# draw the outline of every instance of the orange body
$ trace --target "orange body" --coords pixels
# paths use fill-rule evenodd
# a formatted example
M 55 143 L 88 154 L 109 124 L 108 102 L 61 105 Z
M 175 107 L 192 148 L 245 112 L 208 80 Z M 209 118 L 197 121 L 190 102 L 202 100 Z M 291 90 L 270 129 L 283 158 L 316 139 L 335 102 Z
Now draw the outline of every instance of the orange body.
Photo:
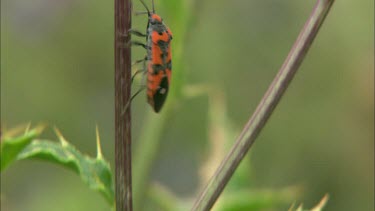
M 170 43 L 172 39 L 172 34 L 170 30 L 163 22 L 160 16 L 152 14 L 149 19 L 147 30 L 147 45 L 148 49 L 147 64 L 147 96 L 149 104 L 152 106 L 155 112 L 159 112 L 163 105 L 166 99 L 168 93 L 171 80 L 172 63 L 171 62 L 171 48 Z

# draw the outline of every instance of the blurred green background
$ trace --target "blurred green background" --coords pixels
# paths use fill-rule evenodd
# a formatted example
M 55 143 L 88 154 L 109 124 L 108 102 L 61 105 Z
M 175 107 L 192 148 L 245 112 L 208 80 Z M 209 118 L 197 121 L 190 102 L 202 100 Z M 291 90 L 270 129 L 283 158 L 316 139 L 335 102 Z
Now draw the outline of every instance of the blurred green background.
M 354 210 L 365 211 L 374 209 L 374 7 L 373 0 L 350 1 L 346 0 L 337 0 L 293 82 L 250 152 L 251 176 L 249 180 L 253 189 L 277 189 L 295 185 L 302 189 L 295 200 L 311 207 L 326 193 L 331 194 L 326 210 Z M 104 154 L 114 170 L 114 99 L 113 1 L 8 0 L 1 2 L 1 119 L 2 127 L 11 128 L 30 121 L 34 123 L 43 122 L 59 128 L 67 139 L 85 153 L 95 156 L 95 123 L 99 126 Z M 194 19 L 192 24 L 187 24 L 173 12 L 177 0 L 156 1 L 156 9 L 175 33 L 173 53 L 179 57 L 173 75 L 180 75 L 179 86 L 188 87 L 197 84 L 212 87 L 225 99 L 226 113 L 235 137 L 249 118 L 281 65 L 299 32 L 311 11 L 315 1 L 280 1 L 274 0 L 252 1 L 218 1 L 210 0 L 200 1 L 197 8 L 188 12 Z M 209 156 L 209 117 L 210 106 L 207 95 L 189 98 L 179 97 L 172 113 L 168 117 L 161 134 L 161 143 L 150 173 L 151 181 L 161 183 L 180 198 L 194 198 L 200 188 L 200 168 Z M 17 163 L 1 174 L 1 211 L 86 210 L 110 210 L 105 200 L 98 193 L 90 191 L 72 171 L 48 163 L 35 161 L 23 161 Z M 133 134 L 135 145 L 144 132 L 144 126 L 150 118 L 156 122 L 166 114 L 152 115 L 143 93 L 133 101 Z M 135 28 L 144 29 L 146 22 L 145 16 L 133 17 Z M 134 48 L 133 60 L 138 59 L 144 54 L 144 50 Z M 47 130 L 42 137 L 57 140 L 51 130 Z M 135 0 L 135 8 L 141 9 L 139 2 Z M 192 0 L 183 3 L 187 7 Z M 288 204 L 279 210 L 287 210 Z M 183 32 L 184 38 L 177 36 Z

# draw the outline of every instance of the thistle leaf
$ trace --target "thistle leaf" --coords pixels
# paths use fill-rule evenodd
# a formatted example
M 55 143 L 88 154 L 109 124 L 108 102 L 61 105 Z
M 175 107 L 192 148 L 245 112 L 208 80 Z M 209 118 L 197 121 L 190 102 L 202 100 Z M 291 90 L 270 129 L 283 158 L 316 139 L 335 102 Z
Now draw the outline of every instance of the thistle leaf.
M 19 153 L 17 157 L 18 160 L 28 159 L 32 159 L 34 158 L 52 162 L 63 166 L 74 171 L 79 174 L 81 178 L 90 188 L 99 192 L 104 196 L 112 206 L 114 202 L 114 191 L 113 187 L 112 174 L 109 163 L 101 156 L 99 136 L 97 132 L 98 156 L 94 158 L 86 155 L 79 151 L 65 139 L 57 129 L 55 129 L 57 135 L 60 141 L 60 143 L 47 140 L 34 140 Z
M 44 127 L 45 126 L 40 126 L 30 130 L 27 129 L 25 133 L 22 135 L 15 137 L 4 136 L 7 138 L 2 139 L 0 145 L 1 154 L 0 152 L 1 163 L 0 172 L 1 172 L 13 162 L 16 160 L 18 154 L 34 139 L 43 131 Z

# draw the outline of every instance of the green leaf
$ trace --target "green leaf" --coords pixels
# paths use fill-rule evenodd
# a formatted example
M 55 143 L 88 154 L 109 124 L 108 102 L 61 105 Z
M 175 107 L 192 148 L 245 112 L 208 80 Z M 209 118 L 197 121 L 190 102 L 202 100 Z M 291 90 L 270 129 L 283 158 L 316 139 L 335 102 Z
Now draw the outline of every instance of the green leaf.
M 46 140 L 34 140 L 18 155 L 17 159 L 19 160 L 36 158 L 39 159 L 52 162 L 68 168 L 78 173 L 83 181 L 92 189 L 101 193 L 112 206 L 114 203 L 114 191 L 113 187 L 112 174 L 109 163 L 103 159 L 100 148 L 100 142 L 98 132 L 97 133 L 97 140 L 98 150 L 97 157 L 93 158 L 83 154 L 74 147 L 74 146 L 67 142 L 58 130 L 55 130 L 60 140 L 60 143 Z
M 30 131 L 27 130 L 24 135 L 12 138 L 4 138 L 1 142 L 0 147 L 1 151 L 0 155 L 1 161 L 0 173 L 1 172 L 13 162 L 16 160 L 18 153 L 22 151 L 27 145 L 41 133 L 44 128 L 44 126 L 40 126 Z

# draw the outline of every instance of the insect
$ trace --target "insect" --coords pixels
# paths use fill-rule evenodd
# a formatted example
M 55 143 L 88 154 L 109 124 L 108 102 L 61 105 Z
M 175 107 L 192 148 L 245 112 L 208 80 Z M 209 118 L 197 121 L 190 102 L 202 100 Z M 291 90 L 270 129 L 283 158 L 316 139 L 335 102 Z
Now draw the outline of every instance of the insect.
M 152 0 L 152 13 L 148 8 L 144 1 L 140 0 L 147 11 L 143 13 L 148 15 L 148 22 L 145 34 L 135 30 L 130 30 L 129 32 L 135 35 L 146 38 L 146 44 L 136 41 L 132 41 L 131 44 L 141 46 L 146 49 L 147 53 L 145 58 L 137 61 L 134 63 L 139 63 L 143 62 L 143 69 L 139 71 L 142 72 L 147 73 L 147 81 L 146 85 L 147 91 L 147 98 L 148 102 L 156 113 L 160 111 L 167 97 L 169 90 L 171 80 L 172 62 L 171 47 L 172 33 L 170 29 L 164 24 L 163 20 L 159 15 L 155 14 L 154 1 Z M 132 98 L 144 89 L 141 88 L 138 92 L 134 94 Z M 133 79 L 138 73 L 138 71 L 133 75 Z

